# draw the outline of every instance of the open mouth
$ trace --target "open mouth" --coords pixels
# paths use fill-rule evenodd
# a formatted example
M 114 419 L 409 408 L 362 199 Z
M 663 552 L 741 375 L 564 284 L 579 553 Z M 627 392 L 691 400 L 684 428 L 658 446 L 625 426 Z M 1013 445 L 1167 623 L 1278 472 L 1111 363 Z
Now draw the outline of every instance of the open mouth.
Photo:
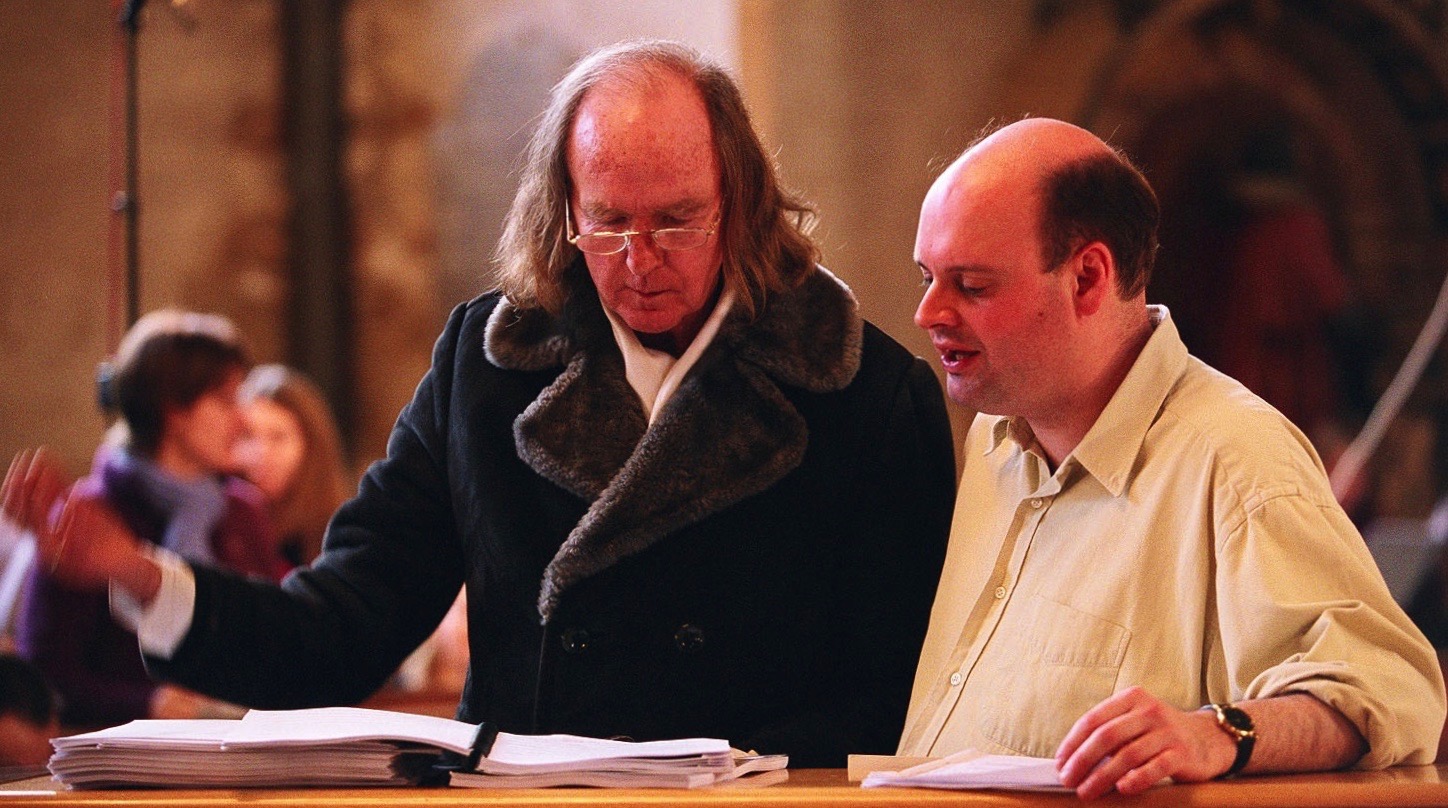
M 979 351 L 972 351 L 953 349 L 943 349 L 939 351 L 944 369 L 948 373 L 957 373 L 963 371 L 973 358 L 979 355 Z

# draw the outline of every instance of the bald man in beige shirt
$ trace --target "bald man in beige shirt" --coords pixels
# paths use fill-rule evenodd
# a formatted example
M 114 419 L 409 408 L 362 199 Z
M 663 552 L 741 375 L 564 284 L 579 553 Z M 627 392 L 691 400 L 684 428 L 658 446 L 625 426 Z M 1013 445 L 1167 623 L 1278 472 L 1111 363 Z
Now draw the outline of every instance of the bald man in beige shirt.
M 1360 536 L 1331 494 L 1321 461 L 1300 431 L 1252 393 L 1189 355 L 1166 309 L 1144 302 L 1156 243 L 1157 203 L 1148 183 L 1125 159 L 1089 132 L 1057 120 L 1028 119 L 1004 127 L 973 146 L 936 181 L 923 205 L 915 252 L 927 287 L 915 321 L 929 332 L 945 369 L 950 398 L 978 412 L 965 443 L 963 476 L 948 556 L 917 674 L 900 752 L 941 756 L 965 749 L 1056 758 L 1062 781 L 1084 797 L 1139 792 L 1164 779 L 1198 781 L 1241 772 L 1298 771 L 1432 762 L 1445 711 L 1443 680 L 1432 648 L 1392 599 Z

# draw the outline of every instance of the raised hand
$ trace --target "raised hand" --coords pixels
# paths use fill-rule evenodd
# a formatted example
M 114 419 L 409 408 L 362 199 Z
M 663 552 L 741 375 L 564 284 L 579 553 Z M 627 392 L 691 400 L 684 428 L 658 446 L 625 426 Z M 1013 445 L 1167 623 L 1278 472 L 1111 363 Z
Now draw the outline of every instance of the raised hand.
M 49 529 L 58 516 L 60 507 L 71 482 L 47 450 L 42 448 L 20 452 L 12 461 L 0 490 L 0 506 L 7 517 L 25 529 L 38 535 Z
M 67 585 L 78 588 L 101 588 L 114 579 L 120 581 L 143 601 L 154 594 L 152 566 L 140 549 L 140 541 L 99 495 L 77 489 L 49 451 L 39 449 L 23 451 L 13 460 L 0 493 L 6 515 L 36 535 L 38 562 L 51 575 Z

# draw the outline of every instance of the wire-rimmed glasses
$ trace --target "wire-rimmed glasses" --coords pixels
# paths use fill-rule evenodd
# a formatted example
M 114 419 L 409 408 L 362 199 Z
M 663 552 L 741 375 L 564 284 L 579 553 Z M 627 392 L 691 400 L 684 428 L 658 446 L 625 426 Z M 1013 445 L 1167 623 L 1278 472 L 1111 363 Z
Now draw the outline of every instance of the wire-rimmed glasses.
M 616 232 L 608 231 L 598 231 L 590 233 L 573 233 L 571 211 L 565 205 L 566 239 L 584 253 L 598 255 L 610 255 L 619 253 L 627 249 L 632 237 L 647 235 L 658 249 L 669 251 L 680 251 L 696 249 L 703 246 L 716 231 L 719 221 L 717 214 L 709 228 L 674 227 L 644 230 L 636 230 Z

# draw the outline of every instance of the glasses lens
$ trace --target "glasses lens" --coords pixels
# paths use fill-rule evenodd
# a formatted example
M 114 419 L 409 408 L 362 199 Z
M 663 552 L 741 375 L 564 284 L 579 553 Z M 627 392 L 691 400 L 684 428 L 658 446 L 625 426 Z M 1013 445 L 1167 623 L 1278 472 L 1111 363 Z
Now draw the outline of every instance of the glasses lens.
M 594 254 L 612 254 L 623 250 L 627 242 L 627 237 L 621 234 L 601 233 L 583 234 L 576 237 L 575 245 L 583 252 Z
M 663 250 L 688 250 L 700 247 L 704 244 L 708 237 L 709 231 L 703 229 L 687 228 L 668 228 L 654 231 L 652 235 L 655 244 Z

